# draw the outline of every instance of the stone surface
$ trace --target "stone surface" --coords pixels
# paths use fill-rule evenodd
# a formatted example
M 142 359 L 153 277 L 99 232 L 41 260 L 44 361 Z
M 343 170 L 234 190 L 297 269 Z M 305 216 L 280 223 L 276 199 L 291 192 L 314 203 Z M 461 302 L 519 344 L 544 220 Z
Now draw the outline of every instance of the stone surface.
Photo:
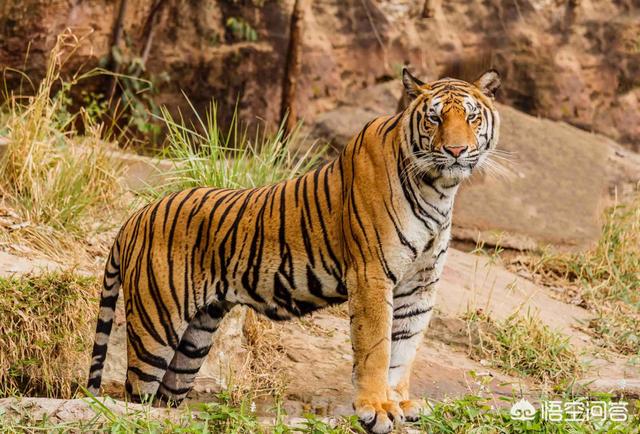
M 109 411 L 118 416 L 143 412 L 149 415 L 150 419 L 178 421 L 181 416 L 180 411 L 172 409 L 151 408 L 147 406 L 119 401 L 106 397 L 97 398 L 98 403 L 87 398 L 66 400 L 46 398 L 28 398 L 6 398 L 0 399 L 0 417 L 12 420 L 22 420 L 26 415 L 26 419 L 33 422 L 47 420 L 50 426 L 67 422 L 92 421 L 101 413 L 95 410 L 99 406 L 104 406 Z
M 128 152 L 116 151 L 111 151 L 107 154 L 116 162 L 123 166 L 123 179 L 126 187 L 134 191 L 138 191 L 157 186 L 166 182 L 166 173 L 174 167 L 171 161 L 148 157 Z
M 476 230 L 480 232 L 505 232 L 507 238 L 511 235 L 520 235 L 534 240 L 538 243 L 585 247 L 600 237 L 600 219 L 606 205 L 610 204 L 609 190 L 614 181 L 610 175 L 615 169 L 610 167 L 611 141 L 603 136 L 587 133 L 563 123 L 540 119 L 521 113 L 509 107 L 501 105 L 499 109 L 502 121 L 499 149 L 511 152 L 511 162 L 503 164 L 511 170 L 506 176 L 492 175 L 490 171 L 478 172 L 461 188 L 456 200 L 454 215 L 454 224 L 457 228 Z M 454 231 L 454 236 L 461 236 L 460 232 Z
M 504 77 L 500 100 L 531 114 L 569 122 L 584 129 L 598 131 L 632 147 L 640 145 L 640 51 L 637 47 L 637 36 L 640 29 L 640 6 L 636 0 L 527 1 L 499 0 L 457 2 L 438 0 L 398 0 L 360 1 L 324 0 L 310 2 L 310 10 L 305 14 L 301 72 L 298 82 L 298 104 L 301 117 L 309 122 L 353 91 L 397 76 L 401 64 L 409 63 L 426 78 L 451 75 L 472 79 L 489 66 L 497 68 Z M 182 93 L 183 89 L 197 109 L 203 110 L 215 96 L 222 115 L 228 117 L 236 102 L 243 119 L 253 121 L 257 117 L 278 122 L 282 79 L 287 47 L 289 22 L 293 1 L 227 2 L 210 1 L 169 3 L 158 15 L 146 69 L 155 82 L 157 104 L 165 104 L 175 113 L 178 106 L 187 117 L 192 116 Z M 26 67 L 30 78 L 41 77 L 56 34 L 71 26 L 81 37 L 81 47 L 65 67 L 65 73 L 74 73 L 82 65 L 91 68 L 107 57 L 119 3 L 107 0 L 86 2 L 26 0 L 9 0 L 0 5 L 0 64 L 19 69 Z M 122 26 L 128 41 L 119 46 L 126 60 L 139 57 L 144 45 L 144 27 L 154 2 L 150 0 L 129 1 Z M 243 20 L 257 32 L 258 41 L 249 42 L 234 37 L 227 20 Z M 108 94 L 109 78 L 81 82 L 87 89 Z M 9 85 L 20 82 L 19 74 L 8 74 Z M 30 43 L 29 62 L 23 59 Z
M 29 259 L 6 252 L 0 251 L 0 276 L 7 277 L 15 275 L 17 276 L 30 273 L 38 273 L 46 271 L 52 271 L 60 269 L 60 265 L 52 261 L 44 259 Z

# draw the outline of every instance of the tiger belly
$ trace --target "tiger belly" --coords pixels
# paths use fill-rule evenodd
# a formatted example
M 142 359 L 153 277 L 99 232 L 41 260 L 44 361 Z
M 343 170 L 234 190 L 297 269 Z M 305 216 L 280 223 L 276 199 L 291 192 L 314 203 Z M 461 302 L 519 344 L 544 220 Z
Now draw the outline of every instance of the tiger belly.
M 239 304 L 248 306 L 274 320 L 285 320 L 302 316 L 329 305 L 339 304 L 347 300 L 347 293 L 344 285 L 341 281 L 322 270 L 314 269 L 309 263 L 302 263 L 293 267 L 292 273 L 286 273 L 281 269 L 266 267 L 260 273 L 261 277 L 257 292 L 252 294 L 245 290 L 241 281 L 232 282 L 225 300 L 231 304 Z

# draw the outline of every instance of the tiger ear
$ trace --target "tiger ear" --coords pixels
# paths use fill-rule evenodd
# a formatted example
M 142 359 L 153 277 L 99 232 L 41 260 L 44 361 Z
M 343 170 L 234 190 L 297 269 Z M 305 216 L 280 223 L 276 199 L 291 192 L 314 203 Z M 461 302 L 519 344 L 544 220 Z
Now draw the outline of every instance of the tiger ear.
M 412 75 L 405 66 L 402 71 L 402 79 L 406 94 L 411 99 L 416 98 L 421 92 L 421 87 L 426 84 L 420 80 Z
M 497 90 L 498 90 L 501 84 L 501 79 L 499 74 L 495 69 L 490 69 L 481 76 L 473 83 L 476 87 L 480 89 L 482 93 L 489 97 L 493 99 Z

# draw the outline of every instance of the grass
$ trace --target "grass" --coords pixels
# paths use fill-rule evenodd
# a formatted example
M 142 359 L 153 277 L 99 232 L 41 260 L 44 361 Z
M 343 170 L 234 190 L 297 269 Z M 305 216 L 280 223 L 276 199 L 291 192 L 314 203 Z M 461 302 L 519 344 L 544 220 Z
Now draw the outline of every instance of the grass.
M 229 128 L 222 128 L 218 122 L 217 106 L 213 101 L 203 117 L 191 106 L 196 121 L 195 125 L 187 125 L 181 115 L 177 121 L 166 109 L 162 109 L 162 119 L 166 125 L 168 145 L 162 155 L 172 161 L 173 167 L 171 171 L 163 176 L 168 180 L 159 187 L 150 189 L 149 196 L 153 198 L 175 191 L 197 186 L 206 186 L 222 188 L 250 188 L 278 182 L 285 179 L 290 179 L 308 171 L 318 164 L 323 151 L 315 146 L 310 146 L 306 152 L 298 152 L 300 142 L 304 140 L 300 133 L 300 127 L 286 135 L 283 124 L 272 135 L 258 128 L 254 136 L 250 136 L 247 128 L 239 125 L 237 107 L 233 114 Z
M 0 328 L 2 335 L 0 342 L 0 398 L 16 394 L 68 398 L 74 394 L 77 382 L 85 380 L 85 371 L 88 366 L 94 325 L 94 315 L 88 314 L 95 311 L 100 286 L 96 278 L 79 276 L 69 272 L 57 272 L 17 278 L 0 278 Z
M 97 216 L 105 217 L 118 203 L 123 191 L 118 178 L 121 169 L 107 156 L 108 150 L 101 138 L 103 126 L 93 123 L 87 114 L 69 115 L 65 103 L 70 87 L 81 78 L 76 77 L 70 82 L 63 82 L 59 72 L 78 44 L 72 35 L 66 33 L 61 35 L 52 51 L 45 76 L 32 96 L 16 95 L 9 93 L 4 94 L 5 103 L 0 109 L 3 114 L 3 125 L 0 129 L 0 134 L 8 144 L 0 158 L 0 199 L 19 216 L 20 223 L 11 234 L 10 240 L 17 242 L 26 242 L 52 255 L 59 255 L 61 245 L 69 246 L 69 237 L 74 241 L 81 239 L 94 229 Z M 73 126 L 76 121 L 84 123 L 85 134 L 79 137 Z
M 520 265 L 524 265 L 545 284 L 564 288 L 566 293 L 579 304 L 593 311 L 595 315 L 587 326 L 602 346 L 626 355 L 640 355 L 640 195 L 636 197 L 628 203 L 615 206 L 606 211 L 601 237 L 596 246 L 587 252 L 571 254 L 557 254 L 547 253 L 538 257 L 518 258 Z
M 470 346 L 471 356 L 477 359 L 489 361 L 492 365 L 509 373 L 529 377 L 541 383 L 551 385 L 559 385 L 575 378 L 581 374 L 582 370 L 578 356 L 565 335 L 552 330 L 535 316 L 529 312 L 525 315 L 513 314 L 502 321 L 497 322 L 482 314 L 473 313 L 466 316 L 470 335 L 476 342 Z
M 624 422 L 609 421 L 601 422 L 597 420 L 576 422 L 561 421 L 557 422 L 543 420 L 539 407 L 534 420 L 528 421 L 513 420 L 509 412 L 509 408 L 516 399 L 503 397 L 501 405 L 490 399 L 477 396 L 467 396 L 461 399 L 441 401 L 433 405 L 431 414 L 421 418 L 418 424 L 421 431 L 446 434 L 487 433 L 495 434 L 500 433 L 508 434 L 517 433 L 537 433 L 560 434 L 573 433 L 577 434 L 606 433 L 627 433 L 631 434 L 640 432 L 640 425 L 636 416 L 631 416 L 629 420 Z M 604 395 L 594 399 L 610 402 L 612 398 Z
M 124 411 L 116 411 L 101 401 L 95 399 L 88 402 L 97 415 L 90 420 L 61 423 L 48 420 L 35 420 L 28 412 L 12 411 L 4 415 L 0 413 L 0 425 L 4 433 L 43 432 L 60 432 L 163 433 L 272 433 L 333 434 L 364 433 L 355 417 L 339 418 L 329 421 L 308 415 L 292 423 L 286 419 L 280 407 L 274 408 L 270 420 L 260 419 L 247 402 L 239 406 L 232 406 L 223 399 L 218 403 L 201 404 L 193 407 L 166 413 L 146 407 L 129 408 Z M 537 404 L 537 412 L 532 421 L 521 421 L 512 419 L 508 410 L 517 398 L 502 397 L 498 401 L 478 396 L 467 396 L 460 399 L 449 399 L 431 404 L 431 413 L 422 416 L 417 423 L 404 425 L 422 432 L 459 434 L 474 433 L 537 433 L 562 434 L 621 433 L 638 434 L 640 430 L 637 412 L 632 403 L 628 406 L 629 417 L 626 421 L 596 420 L 575 422 L 563 421 L 554 422 L 543 419 Z M 613 402 L 612 396 L 599 395 L 588 398 L 595 401 Z M 578 400 L 585 402 L 586 398 L 567 397 L 563 402 Z
M 95 417 L 82 421 L 58 422 L 41 418 L 33 418 L 29 411 L 21 411 L 19 404 L 4 415 L 0 413 L 0 432 L 7 433 L 42 432 L 100 432 L 123 433 L 233 433 L 237 434 L 276 433 L 342 434 L 364 432 L 354 417 L 336 419 L 330 422 L 320 419 L 313 415 L 308 415 L 297 421 L 294 426 L 288 425 L 281 407 L 272 408 L 273 417 L 259 419 L 250 402 L 245 400 L 239 406 L 231 406 L 226 397 L 221 396 L 220 402 L 194 405 L 190 407 L 172 411 L 165 411 L 145 406 L 121 407 L 117 410 L 106 402 L 92 397 L 85 400 L 95 413 Z

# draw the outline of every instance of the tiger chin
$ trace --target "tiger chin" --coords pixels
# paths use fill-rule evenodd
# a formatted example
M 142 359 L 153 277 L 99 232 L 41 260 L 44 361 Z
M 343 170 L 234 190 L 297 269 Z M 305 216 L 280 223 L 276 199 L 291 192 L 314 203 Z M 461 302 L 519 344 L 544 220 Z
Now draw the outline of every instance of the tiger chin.
M 295 179 L 253 189 L 194 188 L 175 193 L 149 204 L 132 215 L 118 232 L 107 261 L 87 391 L 98 395 L 120 286 L 125 300 L 128 363 L 125 387 L 128 398 L 137 401 L 145 398 L 177 406 L 186 396 L 212 345 L 212 336 L 225 314 L 235 305 L 246 305 L 277 321 L 298 317 L 328 305 L 348 301 L 353 353 L 354 410 L 362 423 L 372 433 L 388 433 L 395 423 L 417 420 L 423 409 L 422 401 L 410 399 L 410 375 L 416 351 L 430 320 L 450 238 L 453 201 L 460 182 L 484 163 L 498 142 L 499 117 L 492 101 L 501 81 L 498 74 L 491 69 L 473 83 L 447 78 L 424 84 L 404 69 L 403 82 L 411 103 L 400 114 L 371 120 L 334 161 Z

